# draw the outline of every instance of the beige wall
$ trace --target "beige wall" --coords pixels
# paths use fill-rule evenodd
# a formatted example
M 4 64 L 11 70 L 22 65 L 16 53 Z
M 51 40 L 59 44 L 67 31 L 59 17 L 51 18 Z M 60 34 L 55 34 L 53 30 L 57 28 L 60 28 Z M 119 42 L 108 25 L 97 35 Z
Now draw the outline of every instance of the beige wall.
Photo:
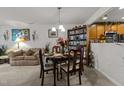
M 50 46 L 52 47 L 55 43 L 56 45 L 56 42 L 57 38 L 48 38 L 48 29 L 49 29 L 53 26 L 51 25 L 29 25 L 29 27 L 25 27 L 30 29 L 30 39 L 31 37 L 30 41 L 24 43 L 24 44 L 20 44 L 20 46 L 22 45 L 22 47 L 28 47 L 41 48 L 45 47 L 46 44 L 50 42 Z M 11 29 L 18 28 L 26 28 L 24 27 L 20 27 L 6 26 L 1 26 L 0 29 L 0 45 L 6 45 L 10 48 L 17 47 L 16 42 L 13 42 L 12 40 L 12 36 Z M 66 30 L 66 32 L 60 32 L 59 30 L 58 34 L 58 37 L 63 37 L 67 38 L 67 30 L 75 26 L 76 25 L 64 25 L 64 26 Z M 8 41 L 4 40 L 4 39 L 3 35 L 6 30 L 10 31 L 9 32 L 9 39 Z M 32 35 L 33 31 L 36 31 L 38 36 L 38 37 L 34 42 L 32 39 Z

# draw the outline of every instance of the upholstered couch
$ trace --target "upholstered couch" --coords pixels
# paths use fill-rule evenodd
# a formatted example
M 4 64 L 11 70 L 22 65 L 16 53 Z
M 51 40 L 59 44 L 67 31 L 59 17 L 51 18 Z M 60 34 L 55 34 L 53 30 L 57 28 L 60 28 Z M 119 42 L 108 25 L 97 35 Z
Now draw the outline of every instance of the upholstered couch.
M 39 65 L 39 49 L 37 48 L 30 48 L 32 49 L 24 50 L 19 50 L 15 52 L 13 51 L 9 52 L 8 54 L 10 61 L 10 65 L 13 66 L 28 66 Z

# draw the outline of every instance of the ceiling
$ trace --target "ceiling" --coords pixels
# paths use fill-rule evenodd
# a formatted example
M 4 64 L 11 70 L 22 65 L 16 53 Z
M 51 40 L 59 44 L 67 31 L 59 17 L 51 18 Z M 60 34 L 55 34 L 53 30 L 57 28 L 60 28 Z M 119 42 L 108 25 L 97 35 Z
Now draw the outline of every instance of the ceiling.
M 33 8 L 29 7 L 25 8 L 27 7 L 17 7 L 19 8 L 15 7 L 9 8 L 10 7 L 2 8 L 1 6 L 0 11 L 0 25 L 9 24 L 9 25 L 14 24 L 57 24 L 57 23 L 59 19 L 59 13 L 56 7 L 37 7 Z M 99 8 L 100 7 L 64 7 L 63 9 L 62 7 L 61 14 L 61 20 L 62 24 L 82 24 L 92 16 Z
M 105 22 L 109 21 L 112 22 L 124 22 L 124 19 L 121 18 L 124 17 L 124 7 L 123 9 L 119 9 L 119 7 L 112 7 L 114 8 L 110 11 L 106 13 L 108 17 L 108 19 L 104 20 L 103 21 L 100 17 L 97 21 L 99 21 L 102 22 L 100 21 Z
M 123 21 L 124 23 L 124 20 L 120 18 L 124 17 L 124 9 L 121 9 L 120 11 L 120 9 L 116 7 L 117 8 L 113 8 L 107 15 L 108 15 L 108 20 L 111 21 L 116 21 L 114 22 L 119 21 Z

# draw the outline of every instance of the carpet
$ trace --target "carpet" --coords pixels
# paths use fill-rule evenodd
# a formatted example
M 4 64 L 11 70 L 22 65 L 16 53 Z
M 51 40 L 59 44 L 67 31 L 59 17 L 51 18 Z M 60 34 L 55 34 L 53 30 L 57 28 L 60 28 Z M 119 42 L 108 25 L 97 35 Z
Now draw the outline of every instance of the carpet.
M 41 80 L 39 77 L 40 73 L 40 68 L 39 64 L 38 66 L 11 66 L 8 64 L 1 64 L 0 67 L 0 86 L 40 86 Z M 96 70 L 92 68 L 85 67 L 84 70 L 85 68 L 85 70 L 82 76 L 82 86 L 113 86 L 114 84 L 103 75 L 99 72 Z M 51 72 L 47 73 L 49 74 L 45 74 L 45 78 L 44 83 L 45 86 L 53 86 L 53 73 Z M 70 85 L 75 86 L 79 86 L 79 83 L 78 74 L 76 75 L 74 75 L 70 77 Z M 57 85 L 60 86 L 67 86 L 67 81 L 66 77 L 67 78 L 65 74 L 63 74 L 63 79 L 59 81 L 57 81 Z

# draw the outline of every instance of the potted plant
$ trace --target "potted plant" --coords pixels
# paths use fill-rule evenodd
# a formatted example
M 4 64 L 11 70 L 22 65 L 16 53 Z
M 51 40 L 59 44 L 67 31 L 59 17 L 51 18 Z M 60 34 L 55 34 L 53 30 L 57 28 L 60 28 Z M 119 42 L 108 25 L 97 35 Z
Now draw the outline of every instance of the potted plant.
M 59 37 L 57 41 L 57 43 L 61 45 L 62 49 L 62 53 L 64 54 L 64 49 L 67 45 L 67 39 L 66 41 L 63 37 Z
M 44 52 L 47 53 L 49 53 L 50 50 L 49 45 L 50 47 L 50 43 L 47 43 L 45 46 Z
M 3 45 L 2 46 L 0 49 L 0 56 L 3 55 L 5 55 L 6 54 L 7 46 Z

